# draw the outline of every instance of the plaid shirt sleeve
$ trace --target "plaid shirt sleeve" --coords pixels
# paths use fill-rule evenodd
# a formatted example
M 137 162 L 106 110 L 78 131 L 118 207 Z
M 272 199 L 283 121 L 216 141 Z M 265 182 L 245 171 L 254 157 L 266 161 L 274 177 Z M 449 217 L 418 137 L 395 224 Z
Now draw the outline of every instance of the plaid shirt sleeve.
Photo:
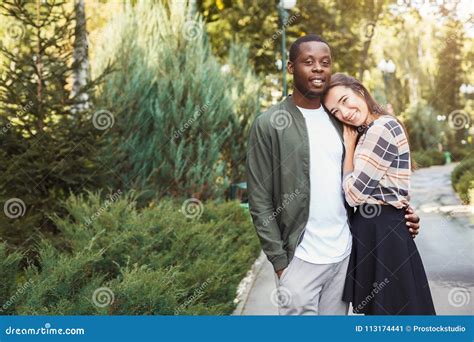
M 374 125 L 370 126 L 366 132 L 365 136 L 361 137 L 356 149 L 354 156 L 354 171 L 344 176 L 343 187 L 346 199 L 349 205 L 353 207 L 367 202 L 367 200 L 377 186 L 384 175 L 386 174 L 392 163 L 398 155 L 398 149 L 396 140 L 391 130 L 384 125 L 375 123 Z

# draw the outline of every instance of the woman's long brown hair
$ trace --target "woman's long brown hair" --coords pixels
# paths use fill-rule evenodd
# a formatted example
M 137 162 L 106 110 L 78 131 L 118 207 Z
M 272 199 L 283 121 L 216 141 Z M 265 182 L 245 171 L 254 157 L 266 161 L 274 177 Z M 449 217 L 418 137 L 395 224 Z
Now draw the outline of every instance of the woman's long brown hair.
M 393 115 L 387 112 L 383 107 L 378 104 L 369 92 L 360 81 L 355 78 L 342 73 L 337 73 L 333 75 L 332 74 L 330 83 L 325 93 L 326 95 L 330 89 L 337 86 L 343 86 L 350 89 L 361 96 L 367 104 L 369 110 L 372 114 L 377 116 L 386 115 L 390 115 L 400 124 L 404 131 L 409 147 L 410 147 L 409 139 L 407 131 L 405 125 L 397 118 Z M 410 154 L 410 161 L 412 170 L 416 169 L 415 165 L 412 158 L 411 151 Z

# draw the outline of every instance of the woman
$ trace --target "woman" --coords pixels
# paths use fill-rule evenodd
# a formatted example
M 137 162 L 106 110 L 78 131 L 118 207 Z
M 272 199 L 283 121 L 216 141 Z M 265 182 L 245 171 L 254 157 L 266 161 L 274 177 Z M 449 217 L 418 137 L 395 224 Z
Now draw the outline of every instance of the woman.
M 351 222 L 351 230 L 353 237 L 353 244 L 343 296 L 343 301 L 352 302 L 354 313 L 363 313 L 369 315 L 434 315 L 435 313 L 429 286 L 422 262 L 415 243 L 405 227 L 404 208 L 408 206 L 411 166 L 409 146 L 404 128 L 395 118 L 384 111 L 359 81 L 343 74 L 336 74 L 331 77 L 331 81 L 323 101 L 328 111 L 344 124 L 344 139 L 345 151 L 343 185 L 346 201 L 357 210 Z

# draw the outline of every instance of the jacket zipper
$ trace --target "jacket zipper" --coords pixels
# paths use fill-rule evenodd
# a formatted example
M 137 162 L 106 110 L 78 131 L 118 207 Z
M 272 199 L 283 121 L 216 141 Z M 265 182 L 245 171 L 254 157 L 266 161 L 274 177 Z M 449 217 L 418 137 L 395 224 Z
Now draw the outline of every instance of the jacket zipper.
M 308 222 L 309 217 L 311 194 L 310 189 L 311 191 L 310 174 L 309 176 L 311 164 L 310 153 L 309 147 L 310 147 L 309 139 L 309 135 L 306 122 L 306 119 L 304 119 L 304 123 L 306 132 L 306 139 L 307 145 L 306 143 L 306 148 L 308 155 L 308 177 L 307 175 L 308 183 L 308 190 L 309 188 L 308 195 L 308 209 L 306 219 L 303 228 L 298 237 L 296 245 L 294 249 L 294 253 L 295 252 L 298 245 L 302 242 L 302 237 L 306 229 L 306 226 Z

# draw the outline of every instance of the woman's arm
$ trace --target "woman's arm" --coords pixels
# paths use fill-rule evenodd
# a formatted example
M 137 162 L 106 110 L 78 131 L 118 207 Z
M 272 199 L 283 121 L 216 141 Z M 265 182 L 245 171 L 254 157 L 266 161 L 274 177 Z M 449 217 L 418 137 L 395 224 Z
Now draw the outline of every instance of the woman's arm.
M 351 206 L 356 206 L 365 203 L 374 190 L 378 185 L 381 179 L 386 173 L 391 164 L 398 154 L 398 149 L 396 141 L 390 129 L 382 123 L 376 123 L 367 130 L 365 138 L 358 151 L 358 157 L 354 160 L 352 151 L 353 166 L 351 171 L 350 154 L 344 162 L 344 175 L 343 184 L 346 200 Z

